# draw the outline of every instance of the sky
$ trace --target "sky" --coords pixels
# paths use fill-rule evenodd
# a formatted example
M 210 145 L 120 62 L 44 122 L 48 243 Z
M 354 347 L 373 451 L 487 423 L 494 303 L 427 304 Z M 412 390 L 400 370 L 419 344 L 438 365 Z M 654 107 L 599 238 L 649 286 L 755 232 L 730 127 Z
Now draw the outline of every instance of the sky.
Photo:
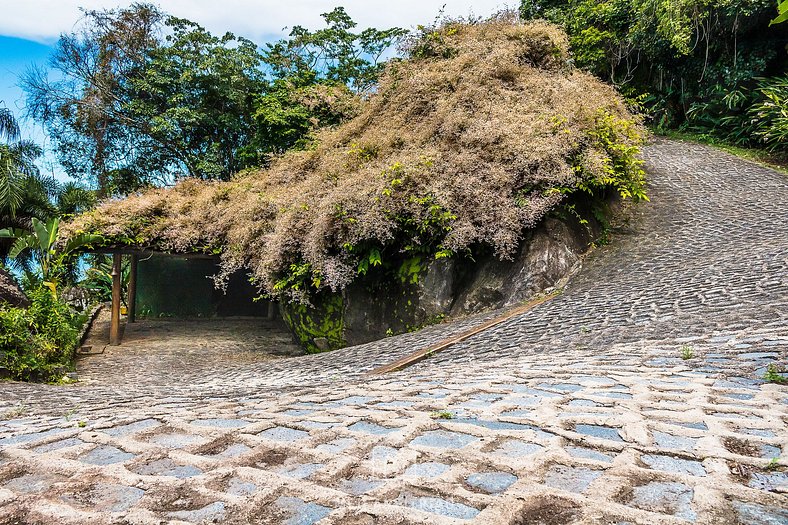
M 510 6 L 520 4 L 517 0 L 220 0 L 152 0 L 165 12 L 197 22 L 215 34 L 222 34 L 228 31 L 246 37 L 260 45 L 286 36 L 292 26 L 299 25 L 312 29 L 323 27 L 320 14 L 342 5 L 361 28 L 370 27 L 386 28 L 395 26 L 409 28 L 432 22 L 444 6 L 443 12 L 449 16 L 486 16 Z M 60 34 L 74 29 L 81 16 L 80 8 L 95 9 L 129 6 L 130 1 L 108 0 L 0 0 L 0 101 L 21 119 L 24 108 L 24 93 L 18 85 L 19 75 L 32 65 L 45 66 L 53 44 Z M 21 121 L 23 131 L 26 136 L 46 145 L 44 132 L 32 123 Z M 55 170 L 50 161 L 46 171 Z

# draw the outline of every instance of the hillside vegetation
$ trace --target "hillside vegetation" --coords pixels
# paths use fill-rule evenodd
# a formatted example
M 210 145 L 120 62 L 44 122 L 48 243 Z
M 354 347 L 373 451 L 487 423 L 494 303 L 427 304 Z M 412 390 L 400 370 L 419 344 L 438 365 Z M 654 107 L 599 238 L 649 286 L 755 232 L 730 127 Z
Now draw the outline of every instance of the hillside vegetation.
M 524 233 L 572 193 L 585 192 L 596 198 L 613 191 L 637 199 L 645 198 L 643 174 L 638 156 L 643 130 L 613 88 L 571 66 L 567 36 L 558 27 L 541 22 L 523 23 L 505 15 L 482 23 L 453 22 L 422 30 L 408 40 L 404 59 L 390 62 L 377 88 L 352 119 L 336 127 L 318 132 L 308 150 L 288 153 L 275 160 L 268 169 L 239 174 L 230 182 L 183 181 L 169 189 L 155 189 L 121 200 L 110 200 L 66 226 L 71 235 L 83 231 L 103 234 L 110 245 L 131 245 L 165 251 L 221 253 L 223 275 L 245 268 L 263 292 L 290 301 L 306 301 L 319 290 L 339 291 L 374 267 L 388 268 L 395 275 L 413 272 L 413 261 L 467 254 L 484 245 L 504 259 L 516 249 Z

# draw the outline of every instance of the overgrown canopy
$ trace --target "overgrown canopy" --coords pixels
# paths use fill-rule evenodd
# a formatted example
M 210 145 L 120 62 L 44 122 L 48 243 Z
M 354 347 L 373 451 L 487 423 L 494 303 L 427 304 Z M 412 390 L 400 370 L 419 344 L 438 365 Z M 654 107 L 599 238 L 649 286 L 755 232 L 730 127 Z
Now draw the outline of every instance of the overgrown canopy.
M 207 251 L 221 254 L 225 274 L 245 267 L 265 292 L 300 300 L 314 288 L 341 289 L 381 257 L 405 258 L 411 255 L 448 256 L 487 245 L 504 258 L 516 248 L 525 230 L 535 225 L 570 192 L 615 190 L 628 197 L 643 198 L 644 182 L 637 155 L 642 131 L 614 89 L 571 66 L 566 35 L 557 27 L 541 22 L 523 24 L 504 16 L 482 23 L 447 23 L 437 28 L 426 28 L 409 40 L 405 60 L 390 62 L 376 90 L 351 121 L 319 133 L 311 150 L 286 153 L 264 171 L 242 173 L 227 183 L 186 180 L 169 189 L 156 189 L 122 200 L 111 200 L 67 226 L 72 236 L 81 231 L 102 234 L 115 245 L 131 245 L 173 252 Z

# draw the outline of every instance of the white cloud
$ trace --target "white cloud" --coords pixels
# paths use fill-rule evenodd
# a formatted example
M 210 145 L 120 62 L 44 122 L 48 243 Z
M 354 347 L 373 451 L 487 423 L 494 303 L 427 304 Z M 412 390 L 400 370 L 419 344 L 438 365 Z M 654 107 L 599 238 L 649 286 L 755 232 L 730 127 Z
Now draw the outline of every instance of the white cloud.
M 320 14 L 340 5 L 363 27 L 385 27 L 398 26 L 408 28 L 432 21 L 445 3 L 445 13 L 450 16 L 487 15 L 506 7 L 519 4 L 517 0 L 293 0 L 286 1 L 265 0 L 159 0 L 158 5 L 167 12 L 199 23 L 215 33 L 230 31 L 260 43 L 285 34 L 283 28 L 298 25 L 313 28 L 322 26 Z M 60 33 L 70 31 L 80 16 L 79 7 L 88 9 L 109 8 L 128 4 L 119 0 L 0 0 L 2 11 L 0 18 L 0 34 L 51 43 Z

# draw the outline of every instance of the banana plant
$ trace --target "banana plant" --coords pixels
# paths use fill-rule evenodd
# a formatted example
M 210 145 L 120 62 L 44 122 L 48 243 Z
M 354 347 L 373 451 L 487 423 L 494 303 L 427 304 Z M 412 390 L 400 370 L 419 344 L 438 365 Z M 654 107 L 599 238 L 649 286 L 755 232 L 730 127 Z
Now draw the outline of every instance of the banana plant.
M 46 286 L 53 290 L 57 279 L 57 272 L 65 258 L 81 248 L 101 242 L 103 238 L 99 235 L 84 233 L 76 235 L 63 244 L 58 243 L 59 226 L 60 218 L 54 218 L 45 222 L 33 217 L 31 231 L 20 229 L 0 229 L 0 238 L 13 238 L 15 241 L 8 255 L 10 259 L 14 259 L 23 254 L 29 253 L 40 271 L 41 276 Z

